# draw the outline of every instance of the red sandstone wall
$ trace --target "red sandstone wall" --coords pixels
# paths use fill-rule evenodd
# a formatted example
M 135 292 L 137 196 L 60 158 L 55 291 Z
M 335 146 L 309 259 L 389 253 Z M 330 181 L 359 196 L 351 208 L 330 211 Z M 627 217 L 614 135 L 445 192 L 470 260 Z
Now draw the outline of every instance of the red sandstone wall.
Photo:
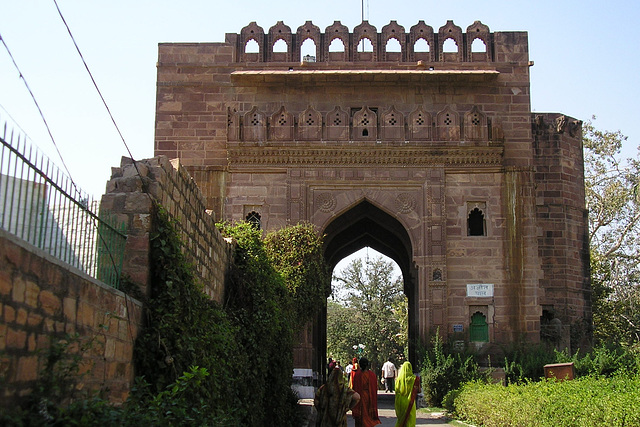
M 586 277 L 582 231 L 587 225 L 578 196 L 582 189 L 580 166 L 559 175 L 551 170 L 581 155 L 579 144 L 564 137 L 533 136 L 530 100 L 528 40 L 526 32 L 493 32 L 477 21 L 464 32 L 449 21 L 438 32 L 421 22 L 406 30 L 393 21 L 379 31 L 365 22 L 351 31 L 337 22 L 323 32 L 308 21 L 294 33 L 280 21 L 266 32 L 253 22 L 236 34 L 227 34 L 225 43 L 162 43 L 159 48 L 155 153 L 179 159 L 202 185 L 207 205 L 223 218 L 241 221 L 251 209 L 261 212 L 264 229 L 273 229 L 290 222 L 311 221 L 323 229 L 364 199 L 394 218 L 408 231 L 411 247 L 404 261 L 417 272 L 407 290 L 410 297 L 410 324 L 420 331 L 411 337 L 423 339 L 437 328 L 446 335 L 459 325 L 465 328 L 461 338 L 468 338 L 467 327 L 473 310 L 487 311 L 491 342 L 506 343 L 523 338 L 532 342 L 539 341 L 541 306 L 553 303 L 580 319 L 578 311 L 588 312 L 588 297 L 582 294 Z M 476 201 L 486 205 L 487 236 L 466 236 L 467 207 Z M 467 283 L 494 283 L 496 292 L 491 299 L 466 297 Z M 316 63 L 299 63 L 299 47 L 306 37 L 316 41 Z M 357 40 L 366 31 L 372 36 L 373 53 L 357 53 Z M 553 258 L 554 247 L 580 247 L 580 265 L 574 254 Z M 344 129 L 329 129 L 336 106 L 345 112 Z M 396 34 L 403 53 L 386 54 L 383 44 Z M 445 37 L 453 38 L 461 49 L 457 54 L 440 52 Z M 414 53 L 411 47 L 417 37 L 428 39 L 431 52 Z M 328 52 L 328 44 L 334 36 L 344 41 L 345 53 Z M 559 208 L 570 221 L 548 220 L 543 212 Z M 471 52 L 470 44 L 479 35 L 488 47 L 486 53 Z M 376 117 L 365 133 L 358 123 L 361 111 Z M 418 111 L 429 125 L 416 131 L 410 119 Z M 272 45 L 281 38 L 290 47 L 286 53 L 272 53 Z M 260 53 L 244 53 L 244 46 L 250 39 L 260 44 Z M 404 124 L 393 127 L 383 118 L 389 111 Z M 321 129 L 304 128 L 308 117 L 321 124 Z M 442 121 L 445 116 L 454 120 L 451 126 Z M 443 278 L 432 279 L 437 269 Z M 482 126 L 472 126 L 477 118 Z
M 589 257 L 587 212 L 585 205 L 584 180 L 584 167 L 581 126 L 581 122 L 562 114 L 536 114 L 533 126 L 535 141 L 534 146 L 536 165 L 536 216 L 541 229 L 538 239 L 539 251 L 544 276 L 541 280 L 541 286 L 545 291 L 540 303 L 543 308 L 553 312 L 554 316 L 561 320 L 564 329 L 563 342 L 569 344 L 570 334 L 574 333 L 574 345 L 583 347 L 590 335 L 591 313 L 590 261 Z
M 142 308 L 140 303 L 117 290 L 107 286 L 64 264 L 34 247 L 0 230 L 0 406 L 9 406 L 19 401 L 31 390 L 43 365 L 37 354 L 47 349 L 51 338 L 77 333 L 84 339 L 94 339 L 93 347 L 84 355 L 81 372 L 88 372 L 82 382 L 84 390 L 108 390 L 108 397 L 115 402 L 123 402 L 128 395 L 134 374 L 132 365 L 133 345 L 142 322 Z

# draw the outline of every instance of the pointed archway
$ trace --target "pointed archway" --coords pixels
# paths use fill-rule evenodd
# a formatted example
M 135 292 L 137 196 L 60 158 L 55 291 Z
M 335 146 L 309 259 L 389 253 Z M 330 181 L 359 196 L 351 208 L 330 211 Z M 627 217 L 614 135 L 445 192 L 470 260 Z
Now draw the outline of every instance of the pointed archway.
M 365 247 L 370 247 L 395 261 L 398 265 L 402 273 L 404 285 L 404 292 L 408 299 L 409 349 L 409 359 L 415 365 L 415 351 L 418 337 L 417 318 L 417 278 L 416 269 L 412 261 L 413 252 L 411 239 L 402 223 L 396 218 L 367 200 L 363 200 L 337 216 L 329 222 L 323 231 L 325 238 L 324 255 L 331 270 L 344 258 Z M 326 355 L 326 311 L 324 317 L 319 323 L 324 327 L 318 329 L 316 348 Z

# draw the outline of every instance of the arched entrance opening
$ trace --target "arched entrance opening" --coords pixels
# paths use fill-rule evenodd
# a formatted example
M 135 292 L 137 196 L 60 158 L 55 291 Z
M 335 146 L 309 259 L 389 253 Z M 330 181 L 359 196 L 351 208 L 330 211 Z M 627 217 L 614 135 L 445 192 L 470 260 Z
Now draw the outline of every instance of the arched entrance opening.
M 326 260 L 331 270 L 344 258 L 365 247 L 369 247 L 390 258 L 396 262 L 402 274 L 403 280 L 404 292 L 408 300 L 408 322 L 409 358 L 412 363 L 416 362 L 416 346 L 418 338 L 417 311 L 417 271 L 412 259 L 413 252 L 412 243 L 405 227 L 392 215 L 365 199 L 361 201 L 337 216 L 324 228 L 325 241 L 324 252 Z M 326 360 L 326 311 L 318 321 L 314 336 L 314 345 L 318 359 L 323 364 Z M 319 372 L 323 372 L 323 366 L 319 366 Z
M 370 363 L 370 368 L 379 374 L 384 363 L 389 359 L 399 367 L 408 357 L 408 332 L 407 299 L 404 293 L 402 275 L 398 266 L 392 259 L 369 247 L 365 247 L 340 261 L 333 270 L 332 281 L 332 292 L 327 301 L 327 357 L 339 364 L 344 369 L 354 357 L 366 356 Z

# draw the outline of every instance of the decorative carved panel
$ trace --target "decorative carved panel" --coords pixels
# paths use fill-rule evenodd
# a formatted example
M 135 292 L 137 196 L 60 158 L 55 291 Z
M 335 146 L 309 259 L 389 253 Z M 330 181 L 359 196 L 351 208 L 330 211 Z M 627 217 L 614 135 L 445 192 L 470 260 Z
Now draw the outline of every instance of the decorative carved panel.
M 409 129 L 409 140 L 431 140 L 432 118 L 431 114 L 425 111 L 422 105 L 420 105 L 412 112 L 409 115 L 408 125 Z
M 326 140 L 343 141 L 349 139 L 349 115 L 339 107 L 337 105 L 334 110 L 328 113 L 327 113 L 325 125 L 326 125 Z
M 271 116 L 269 136 L 271 140 L 283 141 L 284 140 L 293 140 L 294 121 L 292 113 L 287 112 L 283 105 L 278 111 Z
M 446 141 L 456 141 L 460 139 L 460 130 L 458 113 L 453 110 L 448 106 L 438 113 L 436 121 L 437 136 L 439 140 Z
M 298 119 L 298 139 L 303 140 L 322 140 L 322 115 L 309 105 L 306 110 L 299 114 Z
M 254 106 L 251 110 L 244 115 L 243 126 L 243 139 L 246 141 L 266 141 L 266 115 L 260 111 Z
M 405 136 L 404 115 L 396 110 L 394 106 L 391 106 L 388 110 L 381 115 L 381 136 L 383 140 L 405 140 Z
M 466 113 L 464 117 L 464 139 L 471 141 L 487 141 L 488 139 L 487 116 L 481 112 L 477 106 L 474 106 L 472 110 Z
M 363 108 L 355 113 L 353 117 L 353 125 L 352 140 L 370 140 L 375 141 L 377 138 L 377 114 L 371 110 L 365 105 Z

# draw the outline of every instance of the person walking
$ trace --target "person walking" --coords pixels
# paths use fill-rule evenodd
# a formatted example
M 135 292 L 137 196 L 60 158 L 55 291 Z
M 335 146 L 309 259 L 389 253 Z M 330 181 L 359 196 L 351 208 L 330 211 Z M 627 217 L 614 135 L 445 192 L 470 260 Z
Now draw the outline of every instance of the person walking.
M 394 385 L 396 373 L 396 368 L 389 358 L 382 366 L 382 373 L 384 380 L 385 388 L 385 392 L 391 392 L 393 393 L 395 389 Z
M 413 374 L 411 362 L 404 362 L 400 369 L 396 383 L 395 402 L 395 410 L 397 419 L 395 427 L 416 427 L 416 404 L 417 394 L 421 391 L 420 377 Z
M 316 427 L 347 427 L 347 411 L 357 404 L 360 399 L 360 395 L 346 385 L 344 377 L 342 373 L 339 369 L 335 368 L 331 371 L 327 383 L 321 386 L 315 394 L 314 402 L 314 406 L 316 410 Z
M 369 369 L 369 361 L 363 356 L 359 361 L 357 370 L 352 371 L 352 387 L 360 396 L 360 401 L 352 408 L 352 412 L 355 423 L 355 427 L 372 427 L 381 423 L 378 415 L 377 398 L 377 375 Z

